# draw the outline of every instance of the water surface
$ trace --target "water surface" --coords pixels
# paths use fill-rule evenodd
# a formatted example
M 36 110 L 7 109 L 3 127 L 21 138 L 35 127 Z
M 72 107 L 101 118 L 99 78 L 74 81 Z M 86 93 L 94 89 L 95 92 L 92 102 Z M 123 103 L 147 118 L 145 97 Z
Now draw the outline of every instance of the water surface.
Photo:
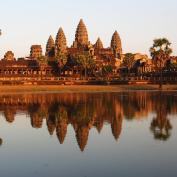
M 177 177 L 177 92 L 138 92 L 100 93 L 76 94 L 72 93 L 62 94 L 32 94 L 0 95 L 0 136 L 1 140 L 0 153 L 0 176 L 5 177 L 56 177 L 60 176 L 65 177 L 118 177 L 135 177 L 139 176 L 144 177 Z

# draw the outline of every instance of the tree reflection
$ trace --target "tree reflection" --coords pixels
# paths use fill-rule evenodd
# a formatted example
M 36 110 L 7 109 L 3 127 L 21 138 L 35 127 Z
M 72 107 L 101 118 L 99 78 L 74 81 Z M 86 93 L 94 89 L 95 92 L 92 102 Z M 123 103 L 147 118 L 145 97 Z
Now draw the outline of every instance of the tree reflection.
M 4 139 L 0 138 L 0 146 L 3 144 L 3 140 Z
M 169 139 L 171 135 L 171 132 L 172 126 L 169 119 L 167 118 L 168 114 L 168 110 L 166 97 L 163 96 L 161 92 L 160 93 L 157 97 L 156 106 L 156 117 L 152 119 L 151 127 L 150 127 L 152 132 L 153 132 L 155 140 L 156 139 L 165 141 Z

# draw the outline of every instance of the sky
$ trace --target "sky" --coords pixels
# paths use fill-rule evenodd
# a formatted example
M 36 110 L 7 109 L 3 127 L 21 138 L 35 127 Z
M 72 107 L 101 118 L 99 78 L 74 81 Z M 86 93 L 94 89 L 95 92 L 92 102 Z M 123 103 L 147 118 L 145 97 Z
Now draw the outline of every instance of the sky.
M 94 44 L 97 38 L 100 37 L 104 44 L 104 47 L 109 47 L 112 35 L 116 29 L 117 30 L 122 40 L 123 52 L 128 53 L 126 52 L 149 54 L 149 49 L 152 45 L 153 39 L 157 38 L 166 37 L 172 43 L 173 55 L 177 55 L 177 0 L 0 0 L 0 28 L 2 31 L 2 36 L 0 36 L 0 59 L 4 56 L 5 52 L 9 50 L 13 51 L 16 57 L 20 57 L 29 56 L 30 50 L 30 46 L 33 44 L 41 44 L 43 48 L 43 54 L 45 51 L 45 45 L 50 34 L 55 38 L 58 31 L 59 27 L 63 27 L 67 40 L 68 46 L 70 46 L 74 40 L 75 31 L 80 19 L 82 18 L 86 25 L 91 43 Z

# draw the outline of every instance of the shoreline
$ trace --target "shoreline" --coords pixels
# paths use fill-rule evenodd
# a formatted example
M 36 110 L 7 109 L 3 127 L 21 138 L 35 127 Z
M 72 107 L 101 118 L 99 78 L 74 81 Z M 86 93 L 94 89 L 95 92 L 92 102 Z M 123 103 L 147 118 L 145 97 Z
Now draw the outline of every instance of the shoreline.
M 11 86 L 5 85 L 1 85 L 0 88 L 0 94 L 5 94 L 12 93 L 14 94 L 19 93 L 17 94 L 24 93 L 93 93 L 106 92 L 104 93 L 113 92 L 140 91 L 177 91 L 177 85 L 163 85 L 163 86 L 162 90 L 159 90 L 159 85 L 22 85 L 18 86 L 14 85 L 15 86 L 9 85 Z

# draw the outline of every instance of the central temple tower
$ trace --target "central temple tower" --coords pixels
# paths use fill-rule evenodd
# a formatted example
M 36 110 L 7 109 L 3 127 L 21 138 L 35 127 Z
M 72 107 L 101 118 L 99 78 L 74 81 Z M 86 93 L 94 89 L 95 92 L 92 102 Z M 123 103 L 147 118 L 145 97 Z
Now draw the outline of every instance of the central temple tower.
M 81 19 L 77 27 L 75 37 L 75 42 L 74 40 L 73 47 L 76 48 L 84 48 L 88 46 L 89 44 L 88 34 L 86 26 L 83 21 L 83 19 Z

